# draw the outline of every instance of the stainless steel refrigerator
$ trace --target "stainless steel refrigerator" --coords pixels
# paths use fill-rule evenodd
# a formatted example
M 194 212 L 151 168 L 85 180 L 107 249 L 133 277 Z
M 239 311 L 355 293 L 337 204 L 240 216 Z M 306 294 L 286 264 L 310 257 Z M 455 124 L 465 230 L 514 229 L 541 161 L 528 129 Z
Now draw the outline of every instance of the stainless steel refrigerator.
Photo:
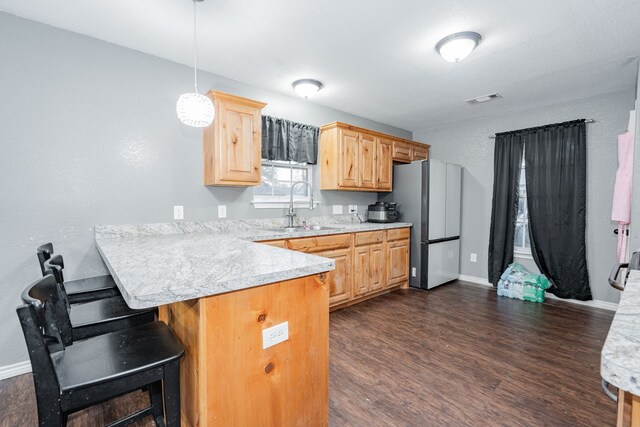
M 412 222 L 410 259 L 411 257 L 410 286 L 419 288 L 429 289 L 458 278 L 459 273 L 462 170 L 460 166 L 436 160 L 429 160 L 394 166 L 393 191 L 379 197 L 383 200 L 398 202 L 397 208 L 400 213 L 400 221 Z

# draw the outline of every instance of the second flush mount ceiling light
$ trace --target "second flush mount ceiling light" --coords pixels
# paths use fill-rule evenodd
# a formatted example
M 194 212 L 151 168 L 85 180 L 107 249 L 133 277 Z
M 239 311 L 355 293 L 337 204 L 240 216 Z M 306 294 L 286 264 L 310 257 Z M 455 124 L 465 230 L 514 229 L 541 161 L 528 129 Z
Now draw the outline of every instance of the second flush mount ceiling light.
M 319 81 L 314 79 L 301 79 L 293 82 L 292 86 L 298 94 L 306 99 L 310 98 L 323 88 L 323 84 Z
M 450 35 L 440 40 L 436 45 L 436 49 L 445 60 L 449 62 L 457 62 L 467 57 L 475 48 L 480 42 L 482 38 L 479 33 L 467 31 L 468 32 L 461 32 Z

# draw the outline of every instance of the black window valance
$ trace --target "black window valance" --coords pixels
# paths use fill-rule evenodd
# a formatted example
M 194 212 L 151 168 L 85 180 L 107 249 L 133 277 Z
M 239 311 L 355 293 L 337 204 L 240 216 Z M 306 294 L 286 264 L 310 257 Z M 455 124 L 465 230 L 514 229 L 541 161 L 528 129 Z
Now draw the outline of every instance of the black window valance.
M 262 116 L 262 145 L 261 150 L 263 159 L 287 161 L 293 161 L 298 163 L 317 164 L 318 142 L 320 129 L 314 126 L 295 122 L 289 120 L 267 116 Z

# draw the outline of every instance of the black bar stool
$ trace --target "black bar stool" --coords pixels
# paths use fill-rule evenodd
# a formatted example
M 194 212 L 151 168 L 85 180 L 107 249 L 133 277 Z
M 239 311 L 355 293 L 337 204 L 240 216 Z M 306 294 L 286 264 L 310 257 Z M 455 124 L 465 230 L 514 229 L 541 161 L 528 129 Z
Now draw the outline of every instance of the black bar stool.
M 69 414 L 135 390 L 148 388 L 152 405 L 110 425 L 123 426 L 152 415 L 157 426 L 180 427 L 180 397 L 179 360 L 185 351 L 166 324 L 158 321 L 76 342 L 70 346 L 65 345 L 66 340 L 57 324 L 58 312 L 66 313 L 65 303 L 60 297 L 60 286 L 52 275 L 46 275 L 24 290 L 22 297 L 25 304 L 18 307 L 17 312 L 29 352 L 36 394 L 39 426 L 65 426 Z
M 76 341 L 154 321 L 157 313 L 157 308 L 136 310 L 129 307 L 121 296 L 100 299 L 93 301 L 70 305 L 66 292 L 66 284 L 63 277 L 63 259 L 61 255 L 54 255 L 44 263 L 45 272 L 52 275 L 59 285 L 61 295 L 59 297 L 64 303 L 65 313 L 57 312 L 58 327 L 62 329 L 64 337 L 69 337 L 63 344 L 70 345 L 72 341 Z
M 65 287 L 69 300 L 71 304 L 96 300 L 121 295 L 112 276 L 108 275 L 100 276 L 65 282 Z M 50 259 L 54 252 L 52 243 L 46 243 L 37 248 L 37 256 L 43 276 L 47 274 L 44 265 L 45 262 Z

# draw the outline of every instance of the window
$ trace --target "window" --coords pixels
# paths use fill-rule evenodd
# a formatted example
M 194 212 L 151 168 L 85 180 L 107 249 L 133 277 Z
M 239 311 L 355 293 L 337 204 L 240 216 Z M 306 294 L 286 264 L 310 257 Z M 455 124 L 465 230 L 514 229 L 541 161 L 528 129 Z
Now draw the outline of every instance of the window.
M 518 211 L 516 223 L 514 242 L 514 253 L 522 255 L 530 255 L 531 253 L 529 233 L 527 198 L 526 189 L 525 166 L 524 157 L 521 164 L 519 184 L 519 192 Z
M 254 187 L 253 194 L 253 203 L 256 208 L 279 208 L 288 206 L 290 195 L 291 187 L 294 182 L 301 181 L 307 182 L 313 187 L 311 165 L 284 161 L 272 161 L 262 160 L 262 184 L 258 187 Z M 307 207 L 310 199 L 309 187 L 305 185 L 297 185 L 294 190 L 294 205 L 297 207 Z M 313 204 L 318 205 L 317 200 Z

